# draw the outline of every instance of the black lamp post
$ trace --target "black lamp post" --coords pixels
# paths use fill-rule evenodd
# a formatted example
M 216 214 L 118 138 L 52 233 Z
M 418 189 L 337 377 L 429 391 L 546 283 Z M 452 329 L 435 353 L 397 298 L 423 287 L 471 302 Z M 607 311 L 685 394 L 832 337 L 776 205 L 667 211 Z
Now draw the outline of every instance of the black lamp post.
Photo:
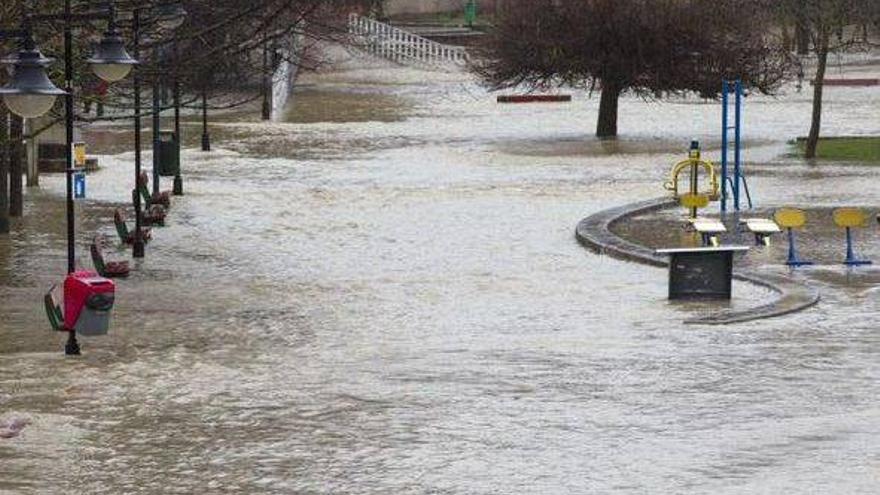
M 99 20 L 108 21 L 108 27 L 89 62 L 97 76 L 108 82 L 115 82 L 127 76 L 137 61 L 128 55 L 116 26 L 114 5 L 109 1 L 105 10 L 76 13 L 72 12 L 71 0 L 65 0 L 63 13 L 33 15 L 26 18 L 26 29 L 17 36 L 25 41 L 24 50 L 19 53 L 12 84 L 0 90 L 4 101 L 12 112 L 27 118 L 38 117 L 51 109 L 57 96 L 63 94 L 65 98 L 66 158 L 66 193 L 68 274 L 76 271 L 75 230 L 75 219 L 73 193 L 73 168 L 74 109 L 73 74 L 73 25 Z M 57 21 L 63 22 L 65 75 L 65 91 L 61 91 L 50 82 L 45 72 L 46 62 L 38 62 L 42 58 L 35 49 L 29 30 L 30 20 Z M 80 354 L 75 331 L 69 328 L 69 337 L 65 350 L 68 355 Z
M 152 100 L 153 117 L 152 121 L 153 135 L 153 177 L 152 192 L 154 197 L 158 197 L 160 193 L 160 176 L 159 172 L 160 160 L 160 138 L 161 114 L 162 108 L 160 98 L 160 89 L 165 81 L 163 75 L 167 54 L 167 47 L 159 46 L 159 73 L 154 80 Z M 162 30 L 173 31 L 180 27 L 185 20 L 187 13 L 177 0 L 164 0 L 156 8 L 156 19 Z M 179 131 L 179 112 L 177 108 L 179 97 L 175 92 L 175 125 L 176 139 L 180 140 Z M 178 172 L 175 177 L 175 195 L 179 189 L 182 195 L 182 180 Z
M 206 152 L 211 150 L 210 137 L 208 129 L 208 119 L 207 96 L 207 83 L 202 89 L 202 144 L 202 151 Z
M 142 173 L 142 149 L 141 142 L 142 120 L 141 87 L 142 81 L 140 71 L 135 70 L 133 79 L 134 101 L 135 166 L 135 188 L 132 194 L 135 212 L 135 229 L 133 243 L 133 258 L 141 258 L 145 257 L 145 241 L 143 237 L 143 208 L 139 185 L 140 177 Z M 187 13 L 175 2 L 167 2 L 157 6 L 155 19 L 162 29 L 175 29 L 181 25 Z M 133 50 L 135 59 L 140 57 L 141 28 L 141 19 L 142 13 L 146 8 L 133 8 L 132 26 Z M 154 190 L 157 189 L 158 180 L 154 177 Z M 154 86 L 154 95 L 158 94 Z M 154 112 L 154 123 L 157 116 Z M 154 138 L 157 131 L 154 127 Z M 154 172 L 156 168 L 154 160 Z

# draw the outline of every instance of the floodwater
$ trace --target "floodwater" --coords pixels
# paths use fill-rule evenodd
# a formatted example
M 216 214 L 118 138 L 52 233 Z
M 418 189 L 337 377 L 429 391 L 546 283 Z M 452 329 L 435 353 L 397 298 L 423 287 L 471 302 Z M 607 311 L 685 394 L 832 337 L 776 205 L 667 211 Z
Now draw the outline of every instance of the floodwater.
M 592 255 L 577 244 L 572 233 L 579 219 L 605 208 L 661 195 L 666 172 L 694 137 L 717 143 L 718 105 L 691 101 L 651 103 L 625 99 L 620 115 L 626 146 L 571 145 L 589 140 L 598 103 L 579 94 L 569 105 L 501 106 L 465 76 L 435 75 L 399 69 L 314 76 L 295 98 L 286 123 L 226 122 L 215 124 L 215 152 L 184 151 L 187 195 L 175 201 L 168 228 L 156 230 L 146 258 L 129 280 L 120 281 L 112 335 L 80 340 L 85 354 L 76 360 L 62 356 L 63 338 L 48 331 L 39 296 L 65 271 L 60 177 L 43 177 L 43 190 L 28 193 L 26 216 L 9 238 L 0 239 L 0 421 L 24 417 L 31 422 L 16 438 L 0 439 L 0 494 L 341 493 L 447 494 L 584 493 L 876 493 L 880 487 L 880 369 L 876 286 L 817 281 L 825 296 L 820 306 L 785 318 L 720 327 L 683 326 L 701 307 L 667 303 L 664 271 Z M 753 193 L 763 204 L 873 204 L 878 191 L 869 165 L 807 164 L 786 156 L 786 141 L 806 132 L 810 95 L 792 92 L 778 99 L 750 98 L 747 115 Z M 126 203 L 132 175 L 132 153 L 101 156 L 103 170 L 89 177 L 90 200 L 79 204 L 81 247 L 95 231 L 111 234 L 112 209 Z M 874 134 L 880 131 L 880 94 L 865 88 L 830 90 L 826 132 Z M 739 284 L 733 305 L 747 307 L 773 296 L 763 289 Z M 82 249 L 81 266 L 91 265 Z

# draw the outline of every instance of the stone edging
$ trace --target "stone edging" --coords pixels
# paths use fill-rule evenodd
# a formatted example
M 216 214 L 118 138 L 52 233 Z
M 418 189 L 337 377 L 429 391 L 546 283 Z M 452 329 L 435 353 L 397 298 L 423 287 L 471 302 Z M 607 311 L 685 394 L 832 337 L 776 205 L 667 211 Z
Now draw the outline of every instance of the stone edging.
M 655 254 L 653 249 L 625 240 L 612 232 L 611 227 L 616 223 L 635 216 L 671 207 L 677 204 L 668 198 L 659 198 L 608 209 L 583 219 L 576 228 L 576 237 L 582 245 L 599 254 L 607 255 L 620 259 L 658 267 L 668 267 L 668 259 Z M 728 310 L 704 317 L 686 320 L 686 324 L 698 324 L 719 325 L 743 322 L 785 315 L 805 309 L 819 303 L 820 293 L 813 288 L 784 276 L 734 269 L 734 279 L 767 288 L 779 294 L 776 300 L 767 304 L 744 310 Z

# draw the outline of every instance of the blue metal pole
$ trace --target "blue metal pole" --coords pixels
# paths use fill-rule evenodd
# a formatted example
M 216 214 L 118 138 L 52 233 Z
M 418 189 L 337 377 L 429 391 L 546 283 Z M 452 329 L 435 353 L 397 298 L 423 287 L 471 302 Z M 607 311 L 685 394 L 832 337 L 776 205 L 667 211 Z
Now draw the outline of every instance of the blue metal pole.
M 735 97 L 735 146 L 734 169 L 734 197 L 735 209 L 738 213 L 741 209 L 740 198 L 740 188 L 742 176 L 741 150 L 742 142 L 742 102 L 743 92 L 741 80 L 736 80 L 735 87 L 736 94 Z
M 729 99 L 729 85 L 727 80 L 722 80 L 722 143 L 721 166 L 721 211 L 722 215 L 726 213 L 727 209 L 728 193 L 727 183 L 728 175 L 728 127 L 729 113 L 728 109 Z

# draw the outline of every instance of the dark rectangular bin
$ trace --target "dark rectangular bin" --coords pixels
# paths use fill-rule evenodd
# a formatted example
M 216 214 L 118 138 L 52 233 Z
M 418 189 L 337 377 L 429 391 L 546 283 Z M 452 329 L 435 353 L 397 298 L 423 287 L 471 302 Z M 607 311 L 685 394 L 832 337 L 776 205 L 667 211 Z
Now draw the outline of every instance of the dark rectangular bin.
M 171 177 L 179 175 L 180 171 L 180 146 L 179 139 L 175 132 L 171 131 L 160 131 L 159 140 L 159 175 L 165 177 Z
M 732 294 L 732 277 L 734 257 L 735 253 L 748 251 L 749 247 L 739 246 L 665 249 L 655 252 L 670 256 L 669 275 L 669 299 L 675 300 L 686 299 L 730 299 Z

